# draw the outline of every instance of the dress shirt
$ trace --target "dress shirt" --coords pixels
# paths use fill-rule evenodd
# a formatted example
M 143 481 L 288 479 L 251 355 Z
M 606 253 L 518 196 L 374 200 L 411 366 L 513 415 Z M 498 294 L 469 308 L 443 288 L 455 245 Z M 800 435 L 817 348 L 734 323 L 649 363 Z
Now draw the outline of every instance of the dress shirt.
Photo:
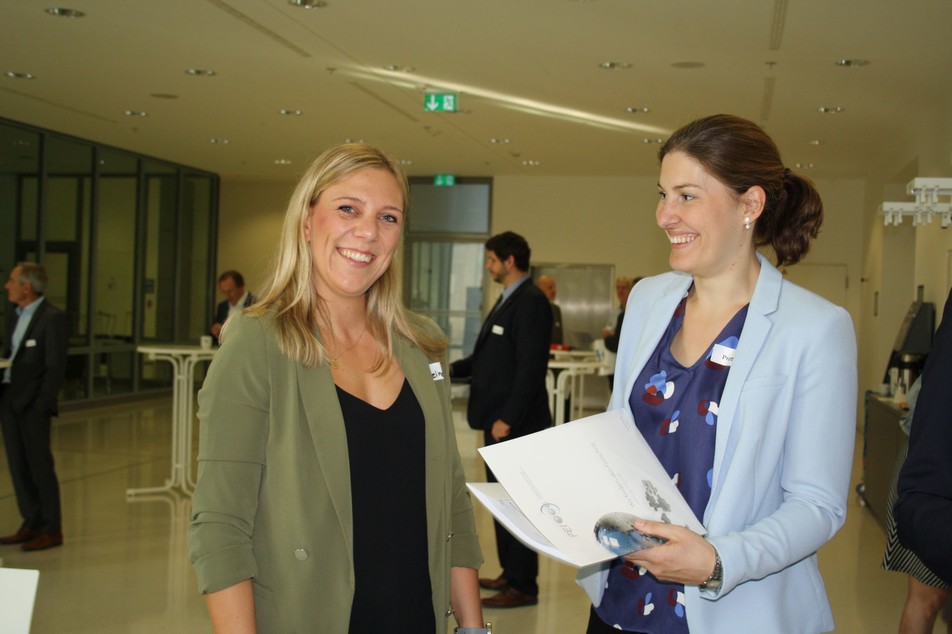
M 16 311 L 18 318 L 16 325 L 12 334 L 11 343 L 10 359 L 12 360 L 16 355 L 20 345 L 34 314 L 42 302 L 45 298 L 41 296 L 36 300 L 25 307 L 17 307 Z M 4 368 L 3 383 L 10 383 L 11 379 L 11 373 L 12 367 Z

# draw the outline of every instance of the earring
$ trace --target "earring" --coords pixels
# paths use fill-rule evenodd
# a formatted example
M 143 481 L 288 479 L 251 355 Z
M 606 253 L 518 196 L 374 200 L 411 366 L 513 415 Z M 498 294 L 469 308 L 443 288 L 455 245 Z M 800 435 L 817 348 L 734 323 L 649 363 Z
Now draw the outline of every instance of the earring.
M 751 226 L 751 221 L 749 217 L 745 216 L 744 219 L 744 226 L 745 230 L 750 230 L 752 225 Z

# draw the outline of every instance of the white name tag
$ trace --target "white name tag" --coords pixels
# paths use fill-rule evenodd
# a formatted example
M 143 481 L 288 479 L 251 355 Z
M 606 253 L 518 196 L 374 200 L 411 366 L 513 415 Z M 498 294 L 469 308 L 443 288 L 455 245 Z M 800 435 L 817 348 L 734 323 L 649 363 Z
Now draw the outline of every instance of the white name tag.
M 491 330 L 493 334 L 500 335 L 504 334 L 504 328 L 500 325 L 497 324 L 493 325 Z
M 712 349 L 712 353 L 710 358 L 711 362 L 724 366 L 731 366 L 735 355 L 736 349 L 719 344 L 715 344 Z
M 35 339 L 30 339 L 25 342 L 24 346 L 28 348 L 32 347 L 36 347 L 37 343 Z
M 434 362 L 429 365 L 430 372 L 432 377 L 434 381 L 439 381 L 444 379 L 443 372 L 440 362 Z

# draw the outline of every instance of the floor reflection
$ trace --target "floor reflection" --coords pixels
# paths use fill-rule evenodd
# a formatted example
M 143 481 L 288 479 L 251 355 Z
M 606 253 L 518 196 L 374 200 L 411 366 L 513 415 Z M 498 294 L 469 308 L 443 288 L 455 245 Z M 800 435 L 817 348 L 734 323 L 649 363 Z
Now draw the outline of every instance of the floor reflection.
M 115 634 L 169 632 L 186 634 L 210 631 L 208 618 L 187 557 L 188 498 L 174 493 L 126 498 L 127 488 L 161 485 L 169 474 L 171 451 L 171 395 L 133 403 L 66 411 L 54 425 L 54 450 L 62 489 L 65 541 L 64 547 L 26 554 L 14 546 L 0 546 L 0 558 L 5 566 L 40 570 L 32 634 Z M 853 497 L 846 526 L 820 554 L 820 564 L 840 632 L 872 634 L 895 633 L 905 593 L 905 577 L 879 569 L 885 539 L 881 528 Z M 588 603 L 583 592 L 574 583 L 574 569 L 543 558 L 540 564 L 540 605 L 508 611 L 487 611 L 486 616 L 501 634 L 581 634 L 587 621 Z M 466 426 L 462 404 L 457 402 L 456 423 L 460 449 L 468 480 L 484 480 L 484 470 L 476 450 L 482 434 Z M 0 533 L 16 531 L 19 521 L 4 453 L 0 451 Z M 491 517 L 480 506 L 475 511 L 487 563 L 480 575 L 493 577 L 498 574 Z M 858 454 L 852 483 L 860 479 Z M 938 623 L 934 632 L 944 632 L 944 625 Z

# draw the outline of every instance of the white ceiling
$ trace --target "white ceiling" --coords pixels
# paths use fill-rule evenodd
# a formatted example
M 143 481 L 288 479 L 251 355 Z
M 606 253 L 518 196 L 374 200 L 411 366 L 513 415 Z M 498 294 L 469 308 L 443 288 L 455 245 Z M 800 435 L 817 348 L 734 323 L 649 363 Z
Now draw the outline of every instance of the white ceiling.
M 320 150 L 348 139 L 366 140 L 407 161 L 410 175 L 656 175 L 656 140 L 697 116 L 728 111 L 757 121 L 775 137 L 789 167 L 803 162 L 814 177 L 860 177 L 892 150 L 923 134 L 922 112 L 952 113 L 952 1 L 942 0 L 327 0 L 327 8 L 305 10 L 280 0 L 3 0 L 0 4 L 0 73 L 31 73 L 36 79 L 0 78 L 0 116 L 219 173 L 226 178 L 293 179 Z M 425 89 L 459 92 L 460 113 L 426 113 L 423 107 Z M 83 11 L 83 18 L 53 17 L 44 10 L 52 5 Z M 834 63 L 843 58 L 869 60 L 867 67 L 843 68 Z M 188 76 L 188 68 L 215 70 L 214 77 Z M 820 106 L 844 108 L 837 115 L 817 112 Z M 649 113 L 628 114 L 628 106 L 648 106 Z M 302 110 L 301 116 L 280 116 L 280 109 Z M 629 68 L 601 69 L 603 62 L 616 62 Z M 146 117 L 126 117 L 125 110 L 148 112 Z M 387 64 L 414 71 L 387 73 Z M 686 62 L 701 62 L 701 68 L 679 68 Z

